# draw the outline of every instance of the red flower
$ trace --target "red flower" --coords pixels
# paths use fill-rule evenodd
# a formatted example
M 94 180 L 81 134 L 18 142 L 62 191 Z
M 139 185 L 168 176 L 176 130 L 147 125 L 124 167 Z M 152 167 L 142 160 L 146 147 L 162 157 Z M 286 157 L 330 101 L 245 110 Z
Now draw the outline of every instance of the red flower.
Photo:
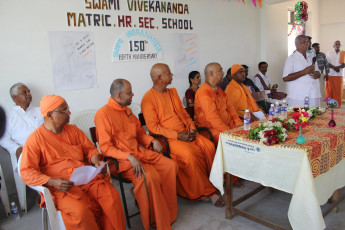
M 302 112 L 303 116 L 305 117 L 309 117 L 309 116 L 308 112 Z
M 276 118 L 274 118 L 270 120 L 273 122 L 277 122 L 279 120 Z
M 286 123 L 282 123 L 282 127 L 286 129 L 290 128 L 289 127 Z
M 302 115 L 298 112 L 295 112 L 293 115 L 293 119 L 297 121 L 300 117 Z

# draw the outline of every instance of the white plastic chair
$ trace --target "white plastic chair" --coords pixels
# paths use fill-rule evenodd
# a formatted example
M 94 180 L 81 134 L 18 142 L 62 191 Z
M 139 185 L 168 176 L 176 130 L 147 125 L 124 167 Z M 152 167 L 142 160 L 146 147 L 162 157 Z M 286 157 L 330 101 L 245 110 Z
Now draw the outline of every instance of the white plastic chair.
M 4 206 L 4 207 L 6 214 L 7 218 L 10 214 L 10 204 L 8 196 L 6 184 L 4 176 L 2 171 L 1 164 L 0 166 L 0 180 L 1 186 L 0 193 L 0 197 Z
M 72 116 L 71 121 L 70 123 L 75 125 L 85 133 L 90 140 L 91 140 L 91 138 L 89 130 L 90 127 L 94 127 L 95 126 L 94 122 L 94 118 L 97 111 L 98 110 L 85 110 L 73 115 Z
M 26 186 L 22 181 L 20 176 L 18 172 L 18 166 L 17 161 L 16 152 L 12 151 L 10 152 L 9 152 L 11 160 L 13 171 L 14 178 L 17 192 L 18 198 L 22 213 L 27 212 L 26 190 Z
M 42 208 L 42 220 L 43 230 L 48 230 L 48 216 L 49 218 L 50 228 L 53 230 L 64 230 L 66 229 L 60 211 L 56 209 L 51 196 L 49 189 L 43 186 L 28 186 L 31 188 L 42 194 L 43 194 L 45 200 L 46 208 Z M 20 173 L 21 155 L 18 161 L 18 172 L 20 176 Z

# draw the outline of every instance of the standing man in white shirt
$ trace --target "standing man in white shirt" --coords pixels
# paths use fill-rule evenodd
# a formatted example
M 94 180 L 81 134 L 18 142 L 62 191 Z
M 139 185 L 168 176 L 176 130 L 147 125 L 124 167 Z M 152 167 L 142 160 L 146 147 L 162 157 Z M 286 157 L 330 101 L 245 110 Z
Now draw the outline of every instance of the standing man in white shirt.
M 285 63 L 283 74 L 283 81 L 287 83 L 288 103 L 289 106 L 303 106 L 305 96 L 308 95 L 310 99 L 310 107 L 316 107 L 320 106 L 320 82 L 319 84 L 320 73 L 315 65 L 316 59 L 314 56 L 307 52 L 309 44 L 308 38 L 304 35 L 298 35 L 295 40 L 296 51 L 288 57 Z
M 10 89 L 10 94 L 16 105 L 12 109 L 7 116 L 7 124 L 5 133 L 3 137 L 0 141 L 0 145 L 6 149 L 10 152 L 16 152 L 17 160 L 22 152 L 22 148 L 28 136 L 37 128 L 42 125 L 44 121 L 42 116 L 40 113 L 40 108 L 29 106 L 32 100 L 32 96 L 28 87 L 22 83 L 15 83 Z
M 344 67 L 345 67 L 344 60 L 344 53 L 345 51 L 341 51 L 340 49 L 341 45 L 340 41 L 335 41 L 333 46 L 334 50 L 330 51 L 327 55 L 327 59 L 329 64 L 330 69 L 328 78 L 325 83 L 325 91 L 326 97 L 330 97 L 333 99 L 337 100 L 338 104 L 338 108 L 342 106 L 341 105 L 343 94 L 343 89 Z

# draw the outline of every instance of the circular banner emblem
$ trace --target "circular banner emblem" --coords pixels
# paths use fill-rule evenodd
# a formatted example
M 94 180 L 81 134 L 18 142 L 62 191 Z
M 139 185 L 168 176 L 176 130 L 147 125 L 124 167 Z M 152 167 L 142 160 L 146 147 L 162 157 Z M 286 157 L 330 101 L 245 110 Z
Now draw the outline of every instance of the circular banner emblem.
M 153 60 L 163 59 L 162 50 L 160 44 L 157 39 L 153 36 L 151 32 L 143 29 L 131 29 L 121 35 L 117 40 L 114 45 L 112 55 L 112 62 L 132 61 Z

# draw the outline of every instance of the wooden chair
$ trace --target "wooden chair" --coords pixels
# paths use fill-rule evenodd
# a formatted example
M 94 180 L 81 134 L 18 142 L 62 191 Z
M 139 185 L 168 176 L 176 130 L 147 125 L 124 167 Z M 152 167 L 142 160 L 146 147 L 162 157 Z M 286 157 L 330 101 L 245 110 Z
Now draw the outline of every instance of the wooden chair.
M 168 157 L 171 158 L 170 155 L 170 149 L 169 144 L 166 137 L 162 136 L 164 135 L 152 134 L 150 132 L 150 135 L 154 137 L 161 142 L 161 143 L 163 147 L 163 154 Z M 211 142 L 213 142 L 213 138 L 212 134 L 208 128 L 204 127 L 196 127 L 196 131 L 200 134 L 210 139 Z M 140 113 L 138 116 L 142 126 L 146 125 L 146 122 L 144 118 L 143 113 Z M 193 109 L 193 114 L 194 112 L 194 107 L 192 107 Z M 186 108 L 187 112 L 189 111 Z M 193 117 L 192 120 L 194 121 Z
M 116 172 L 115 176 L 114 173 L 111 173 L 111 178 L 116 180 L 119 181 L 121 197 L 122 199 L 123 206 L 127 224 L 128 229 L 129 228 L 131 228 L 130 219 L 131 218 L 141 213 L 139 211 L 129 216 L 128 209 L 125 194 L 123 186 L 123 183 L 132 183 L 132 182 L 123 178 L 122 177 L 120 172 L 118 172 L 119 168 L 119 166 L 118 162 L 115 158 L 109 157 L 104 157 L 104 161 L 109 161 L 109 165 L 108 163 L 109 169 L 115 166 L 117 174 Z M 96 134 L 96 127 L 92 127 L 89 129 L 91 138 L 94 145 L 97 149 L 97 144 L 98 142 Z
M 211 142 L 213 142 L 213 136 L 210 130 L 206 127 L 200 127 L 196 126 L 197 132 L 202 135 L 210 139 Z M 190 116 L 193 121 L 194 121 L 194 106 L 192 107 L 186 107 L 185 109 Z
M 164 135 L 154 134 L 150 133 L 151 136 L 158 140 L 162 144 L 163 148 L 163 153 L 166 157 L 171 158 L 170 155 L 170 148 L 166 137 L 162 136 Z M 139 113 L 138 116 L 139 121 L 140 119 L 141 125 L 141 126 L 145 126 L 146 124 L 146 122 L 144 118 L 143 113 Z

